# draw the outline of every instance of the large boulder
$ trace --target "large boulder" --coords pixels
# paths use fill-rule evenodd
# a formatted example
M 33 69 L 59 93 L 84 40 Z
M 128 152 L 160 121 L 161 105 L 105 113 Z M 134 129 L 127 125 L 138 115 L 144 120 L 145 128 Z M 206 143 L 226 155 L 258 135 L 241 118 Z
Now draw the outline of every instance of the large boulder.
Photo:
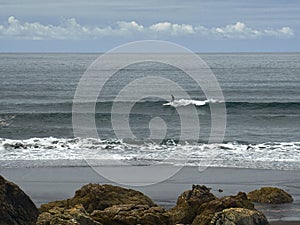
M 171 209 L 167 212 L 167 215 L 171 217 L 174 223 L 175 224 L 179 223 L 188 224 L 192 223 L 193 220 L 197 214 L 197 213 L 199 209 L 202 204 L 213 200 L 217 198 L 211 193 L 210 194 L 210 189 L 203 185 L 204 186 L 196 185 L 192 185 L 192 190 L 188 190 L 182 193 L 178 198 L 176 206 Z
M 31 225 L 35 224 L 39 211 L 29 197 L 15 184 L 6 180 L 0 175 L 0 217 L 1 225 Z
M 278 188 L 272 187 L 264 187 L 259 190 L 255 190 L 248 193 L 248 198 L 254 202 L 265 203 L 274 204 L 278 204 L 289 203 L 293 202 L 293 199 L 291 195 L 283 190 Z
M 243 208 L 228 208 L 230 209 L 225 209 L 220 212 L 216 213 L 209 224 L 210 225 L 261 225 L 269 225 L 269 223 L 264 215 L 260 212 L 256 210 L 254 210 Z
M 53 208 L 48 211 L 50 212 L 45 212 L 39 215 L 36 225 L 89 225 L 100 225 L 102 224 L 98 222 L 93 220 L 88 214 L 85 210 L 82 205 L 75 205 L 73 208 L 67 209 L 56 207 Z
M 93 212 L 95 210 L 103 210 L 106 208 L 117 205 L 129 204 L 140 205 L 157 206 L 150 198 L 138 191 L 134 190 L 111 185 L 88 184 L 77 190 L 74 197 L 70 199 L 59 201 L 52 202 L 45 204 L 40 207 L 40 212 L 46 212 L 55 207 L 65 208 L 65 209 L 74 207 L 75 205 L 79 204 L 83 205 L 84 209 L 89 213 Z
M 215 199 L 211 201 L 204 203 L 201 205 L 196 213 L 197 215 L 191 224 L 196 225 L 206 225 L 211 224 L 211 222 L 216 213 L 223 211 L 224 209 L 233 208 L 244 208 L 252 210 L 254 210 L 254 205 L 247 197 L 245 193 L 241 192 L 240 192 L 235 196 L 229 196 L 223 197 L 219 199 Z
M 103 210 L 96 210 L 90 215 L 93 219 L 100 222 L 104 225 L 134 225 L 138 224 L 149 225 L 171 225 L 173 224 L 169 216 L 165 215 L 165 210 L 161 207 L 157 206 L 153 207 L 146 205 L 138 205 L 129 204 L 125 205 L 118 205 L 107 208 Z

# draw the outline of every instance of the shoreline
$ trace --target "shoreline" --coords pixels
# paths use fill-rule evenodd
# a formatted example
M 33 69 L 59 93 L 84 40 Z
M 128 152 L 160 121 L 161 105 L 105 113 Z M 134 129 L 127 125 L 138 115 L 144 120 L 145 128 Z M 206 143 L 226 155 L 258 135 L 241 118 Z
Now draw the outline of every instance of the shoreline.
M 300 180 L 294 179 L 300 176 L 300 171 L 271 170 L 257 169 L 222 168 L 210 167 L 200 173 L 197 167 L 185 167 L 176 174 L 165 181 L 152 185 L 139 187 L 135 186 L 122 185 L 112 182 L 96 173 L 91 167 L 55 167 L 53 168 L 0 168 L 0 174 L 5 178 L 19 185 L 30 197 L 37 206 L 52 201 L 64 199 L 72 197 L 75 191 L 85 184 L 90 183 L 111 184 L 134 189 L 140 191 L 151 198 L 154 202 L 166 208 L 170 208 L 176 204 L 177 197 L 185 190 L 190 189 L 193 184 L 200 184 L 212 188 L 212 192 L 218 197 L 229 195 L 235 195 L 240 191 L 246 192 L 266 186 L 275 186 L 283 189 L 290 193 L 294 199 L 294 203 L 274 206 L 256 205 L 257 209 L 262 211 L 270 220 L 272 225 L 291 224 L 300 224 L 300 217 L 298 216 L 300 211 Z M 161 171 L 164 167 L 158 167 L 156 171 Z M 131 167 L 137 170 L 141 170 L 141 167 Z M 105 167 L 113 170 L 115 167 Z M 217 192 L 221 188 L 223 192 Z
M 270 225 L 300 225 L 300 221 L 272 221 L 271 220 Z

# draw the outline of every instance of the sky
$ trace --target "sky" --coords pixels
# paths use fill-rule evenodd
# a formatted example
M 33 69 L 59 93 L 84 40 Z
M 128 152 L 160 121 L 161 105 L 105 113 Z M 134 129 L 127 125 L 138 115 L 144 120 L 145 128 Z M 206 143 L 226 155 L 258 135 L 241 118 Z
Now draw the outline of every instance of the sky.
M 54 0 L 50 1 L 40 0 L 0 0 L 0 52 L 105 52 L 119 45 L 134 41 L 145 40 L 166 40 L 182 45 L 196 52 L 300 52 L 300 0 L 294 0 L 171 0 L 92 0 L 88 1 L 76 0 Z

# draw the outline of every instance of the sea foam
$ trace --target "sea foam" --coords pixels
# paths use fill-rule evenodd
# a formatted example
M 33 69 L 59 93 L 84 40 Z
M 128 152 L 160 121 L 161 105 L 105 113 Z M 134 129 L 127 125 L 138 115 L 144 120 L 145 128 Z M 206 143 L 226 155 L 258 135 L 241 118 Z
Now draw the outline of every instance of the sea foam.
M 162 143 L 149 142 L 137 143 L 128 143 L 121 140 L 113 139 L 109 140 L 93 139 L 80 139 L 78 138 L 70 139 L 47 137 L 49 138 L 33 138 L 24 140 L 0 139 L 0 167 L 14 167 L 15 162 L 22 166 L 22 162 L 31 161 L 31 165 L 38 166 L 52 166 L 54 161 L 64 161 L 55 163 L 56 166 L 66 165 L 71 166 L 79 166 L 85 159 L 97 159 L 100 163 L 105 161 L 105 165 L 114 165 L 116 160 L 129 165 L 141 165 L 164 164 L 173 165 L 229 167 L 252 168 L 277 169 L 300 170 L 300 142 L 286 142 L 280 143 L 272 142 L 256 144 L 250 144 L 233 142 L 225 143 L 214 143 L 210 144 L 204 143 L 176 143 L 172 140 Z

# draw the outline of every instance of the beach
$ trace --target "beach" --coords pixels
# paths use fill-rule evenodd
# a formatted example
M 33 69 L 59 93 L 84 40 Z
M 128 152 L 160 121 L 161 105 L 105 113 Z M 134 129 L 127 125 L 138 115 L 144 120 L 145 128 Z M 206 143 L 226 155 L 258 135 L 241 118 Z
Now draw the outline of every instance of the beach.
M 299 225 L 300 223 L 299 221 L 274 221 L 276 222 L 271 222 L 271 225 Z
M 209 225 L 300 225 L 300 16 L 300 1 L 293 0 L 279 1 L 142 1 L 51 1 L 44 4 L 39 1 L 21 1 L 0 1 L 0 81 L 0 225 L 76 225 Z
M 229 195 L 235 195 L 240 191 L 246 192 L 265 186 L 275 186 L 283 189 L 290 193 L 294 198 L 294 202 L 290 204 L 276 205 L 256 205 L 257 209 L 261 210 L 274 225 L 285 224 L 300 224 L 300 219 L 299 215 L 300 209 L 300 171 L 267 170 L 255 169 L 223 168 L 217 168 L 211 167 L 199 173 L 198 167 L 185 167 L 172 177 L 160 183 L 147 186 L 125 186 L 140 191 L 152 198 L 157 204 L 167 208 L 173 207 L 176 203 L 177 198 L 184 190 L 191 189 L 192 184 L 200 184 L 212 188 L 212 192 L 219 197 Z M 16 183 L 28 194 L 37 206 L 51 201 L 65 199 L 73 196 L 75 191 L 85 184 L 90 183 L 98 183 L 102 184 L 107 183 L 122 186 L 106 179 L 99 175 L 91 167 L 61 167 L 59 168 L 16 168 L 0 169 L 0 174 L 7 179 Z M 220 188 L 224 192 L 218 192 Z M 139 166 L 135 168 L 139 171 Z
M 94 116 L 85 118 L 86 113 L 79 121 L 95 121 L 95 135 L 85 134 L 93 128 L 80 123 L 78 127 L 82 129 L 83 137 L 74 131 L 74 98 L 79 82 L 91 63 L 97 58 L 99 54 L 57 54 L 53 53 L 22 54 L 7 54 L 1 53 L 0 58 L 1 75 L 0 95 L 4 96 L 0 101 L 0 175 L 20 186 L 30 197 L 37 207 L 48 202 L 73 197 L 75 191 L 88 183 L 111 184 L 138 190 L 151 198 L 155 203 L 169 210 L 175 205 L 178 197 L 183 191 L 192 189 L 193 184 L 206 185 L 216 197 L 235 195 L 239 192 L 248 192 L 266 186 L 282 188 L 293 196 L 295 202 L 281 205 L 255 204 L 256 208 L 264 213 L 272 224 L 300 224 L 300 183 L 299 82 L 299 53 L 255 53 L 197 54 L 206 62 L 220 84 L 224 97 L 208 97 L 182 70 L 159 62 L 144 62 L 131 65 L 115 73 L 115 67 L 99 69 L 100 74 L 110 70 L 114 75 L 106 84 L 94 105 Z M 168 90 L 157 85 L 142 84 L 142 88 L 135 86 L 133 90 L 147 89 L 156 96 L 146 96 L 136 101 L 136 92 L 129 96 L 119 95 L 125 87 L 146 76 L 146 72 L 177 83 L 189 93 L 189 97 L 182 95 L 175 87 Z M 214 112 L 210 109 L 226 106 L 226 131 L 223 141 L 208 141 L 219 136 L 223 132 L 212 133 Z M 130 132 L 120 136 L 126 118 L 129 118 Z M 181 136 L 192 137 L 197 132 L 201 132 L 195 137 L 182 142 Z M 186 120 L 186 125 L 183 118 L 190 118 L 193 113 L 195 121 Z M 90 91 L 85 91 L 82 98 L 89 98 Z M 86 109 L 86 102 L 79 102 L 78 106 Z M 120 113 L 113 113 L 113 108 L 118 105 Z M 113 115 L 117 115 L 118 123 L 112 122 Z M 87 165 L 101 165 L 93 169 Z M 128 60 L 121 55 L 120 62 Z M 198 169 L 198 165 L 211 167 Z M 115 174 L 115 181 L 108 174 Z M 128 114 L 128 106 L 132 106 Z M 147 170 L 153 166 L 154 170 Z M 200 124 L 195 123 L 199 119 Z

